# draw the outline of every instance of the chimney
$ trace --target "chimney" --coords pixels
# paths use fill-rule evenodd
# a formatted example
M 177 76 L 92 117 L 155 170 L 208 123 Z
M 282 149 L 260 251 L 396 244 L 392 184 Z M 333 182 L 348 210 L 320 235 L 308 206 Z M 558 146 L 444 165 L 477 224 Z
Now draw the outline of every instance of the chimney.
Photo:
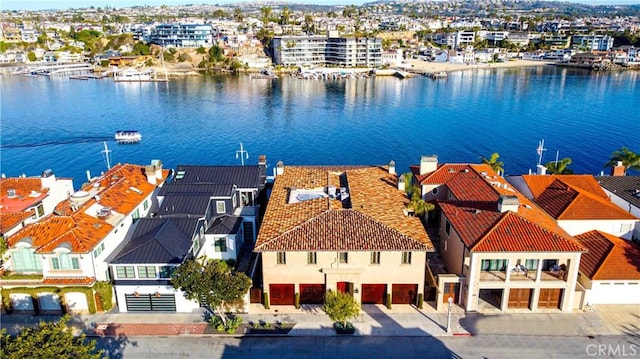
M 623 165 L 622 161 L 618 161 L 614 167 L 613 165 L 611 172 L 611 176 L 624 176 L 625 174 L 626 167 Z
M 155 168 L 155 176 L 158 180 L 162 179 L 162 171 L 163 165 L 161 160 L 152 160 L 151 163 Z
M 389 174 L 396 174 L 395 163 L 395 161 L 391 160 L 388 165 L 388 170 Z
M 405 189 L 405 176 L 400 175 L 402 176 L 399 176 L 397 184 L 398 190 L 403 191 L 404 193 Z
M 422 175 L 435 171 L 437 168 L 438 163 L 437 159 L 437 155 L 426 156 L 422 155 L 424 156 L 421 156 L 419 174 Z
M 545 166 L 541 165 L 537 165 L 536 168 L 536 175 L 546 175 L 547 168 Z
M 261 166 L 266 166 L 266 155 L 259 155 L 258 160 L 258 165 Z
M 498 211 L 501 213 L 508 212 L 506 211 L 511 211 L 516 213 L 518 212 L 519 202 L 518 197 L 514 195 L 502 195 L 499 197 L 498 204 Z
M 278 161 L 276 165 L 276 175 L 282 175 L 284 172 L 284 166 L 283 161 Z

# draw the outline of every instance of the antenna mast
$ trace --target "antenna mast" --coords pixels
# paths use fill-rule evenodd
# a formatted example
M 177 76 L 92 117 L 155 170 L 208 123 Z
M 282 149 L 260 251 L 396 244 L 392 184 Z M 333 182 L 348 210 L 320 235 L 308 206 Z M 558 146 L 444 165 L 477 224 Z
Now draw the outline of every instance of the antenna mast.
M 241 165 L 244 166 L 244 160 L 249 158 L 248 152 L 245 150 L 244 150 L 242 142 L 240 142 L 240 150 L 238 151 L 236 151 L 236 159 L 240 158 L 241 160 Z
M 547 150 L 544 147 L 544 140 L 543 138 L 540 142 L 539 140 L 539 144 L 536 150 L 538 156 L 538 160 L 537 165 L 541 165 L 543 156 L 543 151 Z
M 104 154 L 105 159 L 108 169 L 112 168 L 111 167 L 110 160 L 110 154 L 112 151 L 108 149 L 106 141 L 103 141 L 104 146 L 104 150 L 103 150 L 100 152 Z

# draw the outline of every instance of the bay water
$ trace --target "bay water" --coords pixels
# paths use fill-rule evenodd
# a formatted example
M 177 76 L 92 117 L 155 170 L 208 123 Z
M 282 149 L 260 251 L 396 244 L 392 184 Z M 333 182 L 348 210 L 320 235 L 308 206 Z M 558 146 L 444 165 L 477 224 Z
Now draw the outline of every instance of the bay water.
M 111 152 L 111 163 L 149 164 L 152 159 L 161 159 L 167 169 L 180 164 L 240 165 L 236 155 L 241 141 L 249 156 L 245 163 L 256 164 L 258 155 L 265 154 L 271 169 L 280 159 L 286 165 L 355 164 L 385 164 L 394 159 L 399 172 L 407 171 L 409 165 L 418 163 L 420 155 L 437 154 L 440 162 L 480 162 L 479 157 L 499 153 L 507 174 L 524 174 L 536 166 L 538 141 L 545 139 L 544 162 L 566 157 L 573 159 L 571 167 L 576 173 L 599 174 L 612 152 L 623 146 L 640 152 L 640 71 L 598 73 L 577 69 L 546 66 L 532 68 L 484 69 L 450 73 L 446 79 L 381 77 L 356 79 L 306 80 L 287 75 L 275 80 L 253 79 L 247 75 L 206 76 L 171 79 L 169 83 L 115 83 L 110 80 L 79 81 L 61 77 L 0 76 L 0 171 L 7 176 L 38 175 L 45 169 L 53 169 L 58 177 L 72 177 L 76 187 L 86 181 L 88 169 L 93 177 L 106 169 L 103 151 L 105 140 Z M 138 145 L 115 144 L 112 136 L 116 130 L 138 130 L 144 138 Z

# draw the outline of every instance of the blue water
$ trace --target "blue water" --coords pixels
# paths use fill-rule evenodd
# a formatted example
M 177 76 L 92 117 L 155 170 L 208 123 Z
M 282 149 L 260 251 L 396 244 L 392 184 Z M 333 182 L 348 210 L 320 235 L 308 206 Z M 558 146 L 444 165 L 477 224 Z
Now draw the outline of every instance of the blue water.
M 170 169 L 179 164 L 240 164 L 235 155 L 241 141 L 249 153 L 248 163 L 257 163 L 258 154 L 266 154 L 270 167 L 280 160 L 286 164 L 385 164 L 395 159 L 399 171 L 404 171 L 424 154 L 437 154 L 441 162 L 479 162 L 479 158 L 499 151 L 507 174 L 526 173 L 537 164 L 536 148 L 540 139 L 545 139 L 544 162 L 555 159 L 556 153 L 573 159 L 572 169 L 577 173 L 599 174 L 612 151 L 624 146 L 640 153 L 640 72 L 596 73 L 581 70 L 546 67 L 538 68 L 478 70 L 453 73 L 446 79 L 436 80 L 420 77 L 403 80 L 391 77 L 370 79 L 308 80 L 286 77 L 276 80 L 253 80 L 246 76 L 214 76 L 174 79 L 168 83 L 114 83 L 109 80 L 81 81 L 59 78 L 0 76 L 1 125 L 0 171 L 8 176 L 39 175 L 43 169 L 51 168 L 60 177 L 73 177 L 76 187 L 86 180 L 87 169 L 94 175 L 107 168 L 101 152 L 105 139 L 112 151 L 112 162 L 147 164 L 153 159 L 161 159 Z M 114 131 L 122 129 L 138 129 L 144 136 L 138 145 L 118 145 L 112 140 Z

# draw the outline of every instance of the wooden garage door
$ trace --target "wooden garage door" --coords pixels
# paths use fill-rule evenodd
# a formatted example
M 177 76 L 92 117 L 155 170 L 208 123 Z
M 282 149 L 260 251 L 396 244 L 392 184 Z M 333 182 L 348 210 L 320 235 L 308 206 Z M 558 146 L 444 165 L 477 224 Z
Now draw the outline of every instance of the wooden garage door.
M 294 284 L 270 284 L 269 288 L 270 302 L 271 305 L 294 305 Z
M 392 284 L 392 304 L 415 304 L 416 302 L 417 293 L 418 285 L 416 284 Z
M 511 288 L 509 294 L 508 308 L 529 308 L 530 304 L 530 301 L 532 293 L 532 289 L 522 288 Z
M 386 284 L 362 284 L 362 299 L 361 297 L 362 304 L 384 304 L 385 299 L 386 295 Z
M 324 284 L 300 284 L 300 304 L 322 304 L 324 300 L 325 286 Z
M 559 308 L 562 295 L 562 289 L 540 289 L 540 294 L 538 304 L 538 308 L 549 308 L 553 309 L 555 308 Z

